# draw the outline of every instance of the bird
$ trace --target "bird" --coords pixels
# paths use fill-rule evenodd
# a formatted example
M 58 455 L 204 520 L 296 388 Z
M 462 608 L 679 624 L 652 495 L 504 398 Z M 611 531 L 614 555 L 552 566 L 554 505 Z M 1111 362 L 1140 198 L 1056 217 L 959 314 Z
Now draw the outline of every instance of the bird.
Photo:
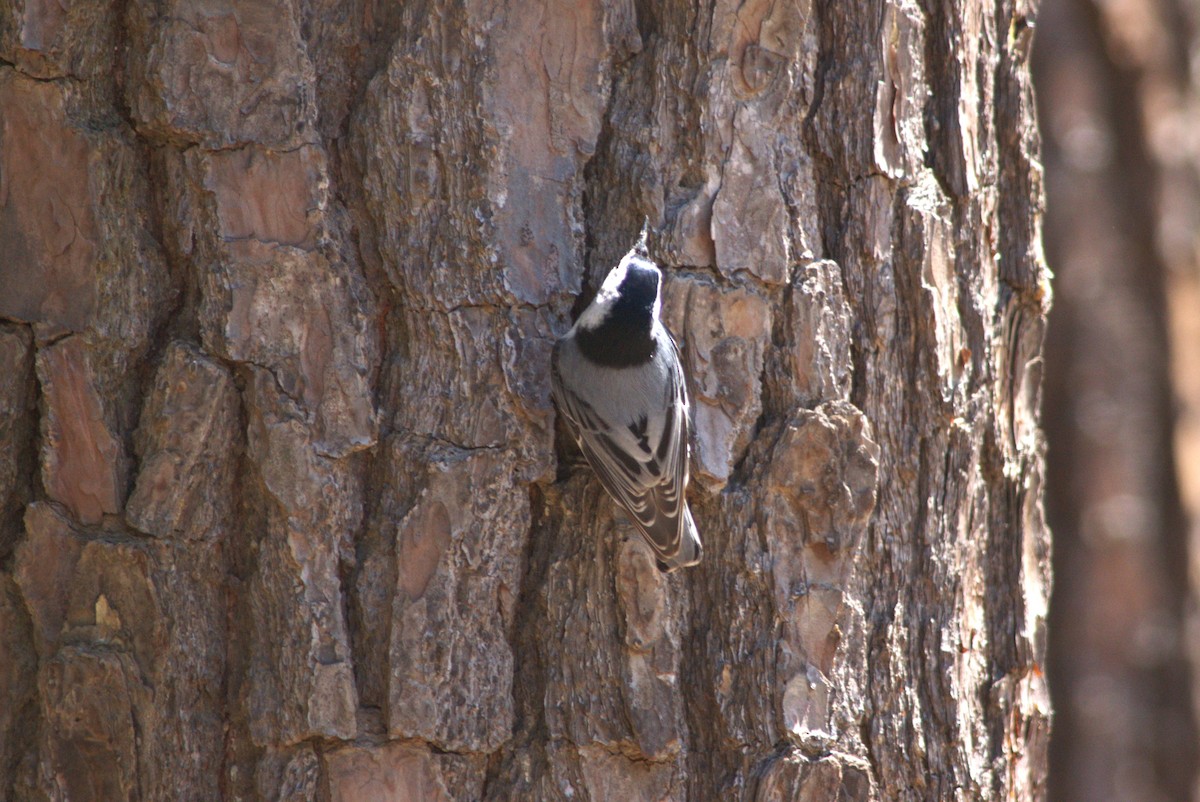
M 703 547 L 685 495 L 689 480 L 689 404 L 684 373 L 676 343 L 661 320 L 662 274 L 648 253 L 646 225 L 634 246 L 607 275 L 595 297 L 553 349 L 551 361 L 552 395 L 565 425 L 608 494 L 627 513 L 655 555 L 657 568 L 664 573 L 700 563 Z

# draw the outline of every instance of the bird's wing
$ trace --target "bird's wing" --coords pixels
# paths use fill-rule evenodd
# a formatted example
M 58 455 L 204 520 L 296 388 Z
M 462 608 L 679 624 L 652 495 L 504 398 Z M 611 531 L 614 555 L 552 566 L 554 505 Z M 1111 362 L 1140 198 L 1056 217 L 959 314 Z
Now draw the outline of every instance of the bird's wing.
M 627 426 L 606 421 L 591 407 L 562 382 L 555 358 L 552 373 L 553 395 L 578 444 L 607 491 L 627 510 L 637 527 L 660 558 L 668 559 L 680 551 L 686 514 L 684 492 L 688 479 L 688 399 L 677 358 L 665 390 L 661 427 L 651 425 L 644 419 Z

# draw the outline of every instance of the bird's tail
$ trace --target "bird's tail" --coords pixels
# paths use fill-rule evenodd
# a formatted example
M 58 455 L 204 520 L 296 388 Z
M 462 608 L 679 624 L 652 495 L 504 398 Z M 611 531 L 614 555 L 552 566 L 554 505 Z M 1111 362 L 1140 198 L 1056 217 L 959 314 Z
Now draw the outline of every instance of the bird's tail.
M 679 548 L 676 553 L 658 561 L 658 567 L 666 574 L 679 568 L 693 566 L 701 562 L 703 550 L 699 535 L 689 508 L 685 503 L 684 508 L 684 521 L 683 532 Z

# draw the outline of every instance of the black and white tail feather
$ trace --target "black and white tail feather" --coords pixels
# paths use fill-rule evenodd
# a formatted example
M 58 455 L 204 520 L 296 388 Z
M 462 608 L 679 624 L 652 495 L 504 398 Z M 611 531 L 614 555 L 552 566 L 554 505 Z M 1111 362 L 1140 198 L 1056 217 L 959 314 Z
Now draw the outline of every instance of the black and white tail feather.
M 556 404 L 576 442 L 608 493 L 624 508 L 656 556 L 662 571 L 698 564 L 703 551 L 685 496 L 689 475 L 689 407 L 685 382 L 676 344 L 661 322 L 661 273 L 647 255 L 645 229 L 638 243 L 607 276 L 595 299 L 555 347 L 552 358 L 552 389 Z

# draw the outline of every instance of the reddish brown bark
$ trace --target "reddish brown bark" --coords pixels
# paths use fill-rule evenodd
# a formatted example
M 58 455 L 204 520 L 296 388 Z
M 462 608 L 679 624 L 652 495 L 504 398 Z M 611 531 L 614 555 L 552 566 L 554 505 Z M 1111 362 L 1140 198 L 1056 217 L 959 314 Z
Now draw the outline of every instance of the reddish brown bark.
M 23 1 L 0 8 L 0 247 L 11 256 L 1 278 L 0 352 L 14 379 L 0 386 L 0 793 L 14 799 L 1041 799 L 1049 712 L 1042 672 L 1049 539 L 1041 517 L 1040 352 L 1048 294 L 1039 247 L 1040 175 L 1028 70 L 1027 5 L 632 4 L 168 0 Z M 694 508 L 707 548 L 703 566 L 664 578 L 589 473 L 560 458 L 548 390 L 548 352 L 575 302 L 631 243 L 646 216 L 667 277 L 665 315 L 681 343 L 695 404 Z

